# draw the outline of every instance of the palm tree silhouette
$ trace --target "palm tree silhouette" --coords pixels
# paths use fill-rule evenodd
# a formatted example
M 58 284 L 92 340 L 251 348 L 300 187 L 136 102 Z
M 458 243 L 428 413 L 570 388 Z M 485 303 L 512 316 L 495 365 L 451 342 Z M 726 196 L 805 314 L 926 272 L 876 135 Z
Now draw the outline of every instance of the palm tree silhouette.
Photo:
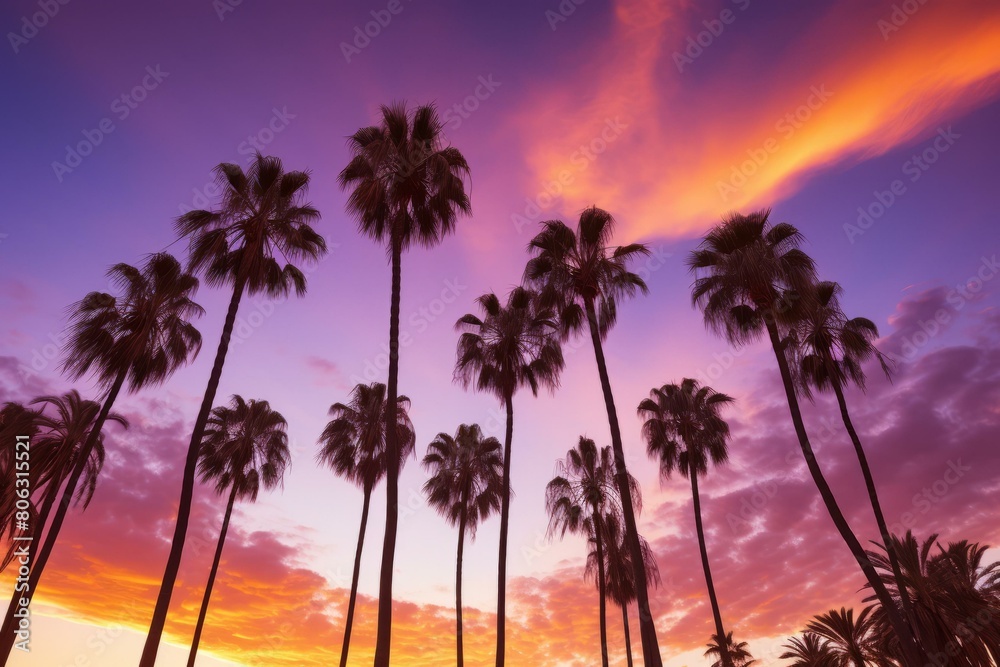
M 727 216 L 709 232 L 688 260 L 689 267 L 696 275 L 692 296 L 694 304 L 702 308 L 707 327 L 738 346 L 750 343 L 766 333 L 771 343 L 782 380 L 795 432 L 812 478 L 836 527 L 886 610 L 895 633 L 899 636 L 904 652 L 906 667 L 920 667 L 926 660 L 916 643 L 909 627 L 892 603 L 890 596 L 841 510 L 818 464 L 804 426 L 786 353 L 788 342 L 782 335 L 803 309 L 802 303 L 810 297 L 815 278 L 814 261 L 798 247 L 803 237 L 795 227 L 786 223 L 772 225 L 769 220 L 770 211 L 765 209 L 748 215 L 735 213 Z
M 555 388 L 564 363 L 560 346 L 554 335 L 555 325 L 548 310 L 539 309 L 534 293 L 522 287 L 515 287 L 509 294 L 505 306 L 493 292 L 481 296 L 476 300 L 483 312 L 483 317 L 467 314 L 458 320 L 455 327 L 462 332 L 458 342 L 455 378 L 466 388 L 473 386 L 476 390 L 489 393 L 503 402 L 506 413 L 498 566 L 497 635 L 496 666 L 502 667 L 505 659 L 505 626 L 507 549 L 510 496 L 510 467 L 513 432 L 513 397 L 517 390 L 527 386 L 536 397 L 540 387 Z
M 17 513 L 18 488 L 24 488 L 23 484 L 16 483 L 17 463 L 17 436 L 27 437 L 30 444 L 39 432 L 38 418 L 40 413 L 18 402 L 7 401 L 0 410 L 0 478 L 13 481 L 0 487 L 0 535 L 9 542 L 7 554 L 0 566 L 0 572 L 10 563 L 16 547 L 13 538 L 18 531 Z M 25 480 L 33 493 L 39 490 L 38 478 L 41 471 L 29 465 L 29 476 Z M 30 526 L 37 520 L 34 500 L 29 497 Z
M 457 525 L 459 532 L 456 564 L 456 615 L 457 667 L 464 666 L 462 611 L 462 569 L 465 532 L 474 540 L 478 524 L 500 509 L 503 474 L 502 446 L 495 437 L 484 437 L 479 424 L 461 424 L 453 436 L 440 432 L 428 447 L 423 464 L 432 474 L 423 487 L 429 503 L 453 525 Z
M 317 457 L 319 462 L 328 466 L 339 476 L 361 487 L 363 492 L 363 505 L 340 663 L 340 667 L 346 667 L 353 624 L 362 553 L 372 491 L 385 475 L 387 470 L 385 429 L 387 421 L 386 385 L 379 383 L 356 385 L 347 404 L 334 403 L 329 410 L 330 419 L 319 439 L 321 447 Z M 404 461 L 414 452 L 415 438 L 413 426 L 408 416 L 409 400 L 407 396 L 397 396 L 394 420 L 396 433 L 398 467 L 402 467 Z
M 34 562 L 29 584 L 31 594 L 37 591 L 38 581 L 53 548 L 78 484 L 119 393 L 124 389 L 130 393 L 161 384 L 178 368 L 196 355 L 201 346 L 201 336 L 188 319 L 202 315 L 203 309 L 190 299 L 198 287 L 198 279 L 183 270 L 174 257 L 163 252 L 150 256 L 141 269 L 122 263 L 114 265 L 108 272 L 109 282 L 121 292 L 118 296 L 92 291 L 72 307 L 63 368 L 74 381 L 92 372 L 100 386 L 106 390 L 101 409 L 95 420 L 50 521 L 46 537 Z M 11 608 L 0 632 L 0 657 L 6 659 L 14 643 L 14 623 Z
M 704 656 L 715 659 L 711 667 L 722 667 L 724 659 L 727 655 L 735 667 L 749 667 L 757 662 L 750 652 L 747 642 L 735 642 L 731 631 L 725 635 L 725 642 L 722 641 L 722 636 L 717 634 L 712 635 Z
M 643 244 L 632 244 L 613 248 L 609 245 L 613 237 L 614 219 L 609 213 L 594 206 L 583 211 L 576 232 L 558 220 L 543 222 L 543 229 L 529 244 L 529 251 L 534 255 L 525 268 L 525 280 L 540 290 L 542 304 L 557 307 L 565 339 L 588 326 L 594 350 L 609 421 L 618 489 L 622 499 L 625 530 L 632 556 L 645 667 L 658 667 L 662 665 L 652 616 L 650 611 L 645 573 L 642 567 L 641 547 L 634 510 L 629 497 L 628 476 L 621 434 L 602 343 L 617 320 L 617 301 L 638 292 L 647 293 L 647 287 L 640 277 L 626 268 L 630 260 L 650 253 Z
M 398 391 L 399 321 L 402 253 L 415 243 L 428 247 L 434 246 L 453 230 L 459 213 L 470 214 L 471 206 L 462 180 L 470 173 L 465 157 L 456 148 L 443 145 L 442 123 L 433 105 L 420 106 L 411 111 L 401 102 L 380 107 L 380 125 L 361 128 L 347 140 L 352 159 L 337 177 L 341 189 L 351 188 L 346 210 L 357 220 L 361 234 L 386 245 L 391 264 L 392 277 L 389 336 L 388 403 L 395 404 Z M 386 449 L 388 462 L 386 524 L 381 565 L 378 625 L 375 657 L 375 667 L 388 667 L 391 648 L 392 588 L 398 516 L 398 460 L 394 429 L 387 426 Z
M 709 459 L 716 467 L 728 462 L 729 425 L 719 415 L 721 408 L 735 400 L 706 386 L 701 386 L 697 380 L 684 378 L 680 384 L 668 384 L 651 390 L 650 396 L 639 404 L 638 415 L 645 420 L 642 429 L 649 456 L 658 461 L 661 478 L 667 479 L 675 468 L 681 475 L 690 479 L 696 528 L 703 568 L 716 629 L 715 637 L 726 636 L 709 562 L 702 520 L 698 478 L 707 474 Z M 723 667 L 735 667 L 724 643 L 719 645 Z
M 622 525 L 623 521 L 618 507 L 618 513 L 606 513 L 601 521 L 604 531 L 604 567 L 606 575 L 606 596 L 621 608 L 623 623 L 627 665 L 632 667 L 633 663 L 628 615 L 628 605 L 636 599 L 636 591 L 630 551 Z M 655 557 L 647 541 L 640 534 L 640 541 L 643 557 L 643 565 L 647 580 L 656 586 L 660 585 L 660 576 Z M 586 571 L 587 576 L 595 577 L 597 570 L 598 558 L 596 548 L 596 540 L 590 539 L 593 546 L 588 555 Z
M 613 455 L 610 445 L 599 449 L 593 440 L 581 436 L 576 446 L 568 451 L 566 457 L 556 462 L 557 476 L 548 483 L 546 489 L 546 510 L 550 518 L 548 530 L 550 536 L 557 532 L 562 536 L 569 532 L 585 535 L 595 543 L 596 566 L 599 600 L 599 617 L 602 665 L 608 665 L 605 601 L 607 597 L 605 559 L 605 542 L 606 532 L 603 520 L 606 514 L 619 515 L 621 503 L 617 496 Z M 630 477 L 630 497 L 635 505 L 641 504 L 638 483 Z
M 833 664 L 837 667 L 865 667 L 870 663 L 880 663 L 880 654 L 874 629 L 876 624 L 871 616 L 872 607 L 867 607 L 855 619 L 853 609 L 831 610 L 827 613 L 815 616 L 807 625 L 806 631 L 814 634 L 818 637 L 827 640 L 827 648 L 833 656 Z
M 848 319 L 840 306 L 841 287 L 837 282 L 824 281 L 816 284 L 807 309 L 795 323 L 792 333 L 794 344 L 791 349 L 797 357 L 795 365 L 800 386 L 804 394 L 811 399 L 813 388 L 822 391 L 831 389 L 836 396 L 844 424 L 853 444 L 863 475 L 871 504 L 895 579 L 900 583 L 902 576 L 866 454 L 850 416 L 843 391 L 847 384 L 852 383 L 864 391 L 867 378 L 862 365 L 873 358 L 878 360 L 886 377 L 891 377 L 888 361 L 872 343 L 878 338 L 878 327 L 870 320 L 861 317 Z M 918 625 L 907 594 L 899 597 L 906 618 L 918 639 L 920 638 Z
M 942 547 L 935 533 L 921 543 L 908 531 L 903 538 L 892 535 L 892 547 L 898 555 L 903 579 L 903 590 L 909 595 L 924 649 L 931 655 L 946 655 L 962 659 L 969 664 L 986 666 L 995 663 L 1000 654 L 1000 624 L 996 620 L 1000 611 L 1000 561 L 987 565 L 983 561 L 987 546 L 962 540 Z M 883 653 L 893 657 L 899 653 L 898 643 L 892 635 L 882 608 L 878 606 L 872 610 L 871 616 Z M 877 545 L 878 551 L 870 551 L 869 556 L 877 569 L 881 572 L 894 600 L 898 600 L 900 593 L 883 545 Z
M 788 667 L 837 667 L 837 658 L 830 649 L 828 641 L 813 633 L 805 632 L 801 638 L 797 637 L 790 638 L 789 642 L 782 646 L 787 650 L 778 657 L 783 660 L 794 660 Z
M 239 395 L 233 395 L 229 406 L 219 406 L 214 408 L 207 424 L 200 450 L 199 471 L 202 482 L 215 484 L 215 491 L 220 496 L 229 490 L 229 497 L 213 562 L 206 587 L 187 663 L 188 667 L 194 667 L 209 603 L 227 534 L 234 504 L 237 500 L 255 502 L 261 489 L 273 489 L 281 483 L 290 458 L 288 447 L 287 422 L 281 414 L 271 409 L 269 402 L 254 400 L 246 401 Z
M 280 159 L 256 153 L 246 173 L 238 164 L 222 163 L 215 169 L 222 195 L 218 211 L 194 210 L 179 217 L 176 222 L 177 233 L 190 239 L 190 269 L 204 273 L 208 285 L 219 287 L 232 285 L 233 291 L 212 370 L 193 429 L 186 455 L 174 534 L 139 667 L 153 667 L 183 551 L 193 496 L 200 446 L 220 381 L 242 296 L 265 293 L 271 296 L 286 296 L 293 288 L 299 297 L 306 293 L 306 277 L 292 262 L 319 259 L 326 251 L 325 241 L 310 226 L 321 217 L 315 208 L 302 201 L 309 183 L 308 173 L 301 171 L 285 172 Z M 279 257 L 287 263 L 282 266 Z

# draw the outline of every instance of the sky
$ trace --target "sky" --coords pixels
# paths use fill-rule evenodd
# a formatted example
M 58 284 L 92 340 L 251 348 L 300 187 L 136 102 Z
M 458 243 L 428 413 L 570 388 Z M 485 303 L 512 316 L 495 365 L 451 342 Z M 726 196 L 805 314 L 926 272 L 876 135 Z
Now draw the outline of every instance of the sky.
M 106 269 L 163 250 L 185 257 L 171 223 L 184 211 L 214 205 L 212 168 L 221 162 L 247 163 L 255 147 L 311 174 L 309 193 L 331 252 L 306 268 L 309 290 L 304 298 L 244 300 L 218 395 L 265 399 L 288 419 L 293 462 L 281 488 L 235 510 L 201 645 L 199 665 L 322 665 L 338 659 L 361 509 L 361 492 L 314 462 L 328 408 L 359 382 L 385 381 L 390 278 L 384 250 L 358 234 L 335 178 L 348 160 L 346 136 L 375 121 L 380 103 L 436 103 L 447 140 L 468 157 L 472 211 L 437 248 L 410 250 L 403 259 L 400 390 L 411 398 L 418 454 L 403 470 L 394 602 L 393 664 L 453 665 L 455 530 L 423 501 L 420 458 L 435 435 L 471 422 L 502 438 L 505 413 L 493 398 L 453 384 L 457 320 L 488 290 L 503 294 L 521 281 L 526 245 L 542 220 L 575 222 L 582 208 L 595 204 L 616 215 L 618 243 L 645 242 L 653 253 L 635 266 L 651 293 L 624 303 L 605 347 L 630 469 L 644 490 L 639 529 L 654 549 L 663 583 L 650 596 L 665 665 L 699 665 L 713 625 L 695 538 L 690 488 L 682 478 L 661 480 L 641 441 L 635 408 L 652 388 L 692 376 L 733 397 L 731 461 L 700 484 L 709 553 L 725 622 L 765 666 L 779 664 L 780 646 L 815 614 L 861 603 L 863 579 L 823 507 L 798 451 L 772 352 L 760 343 L 736 350 L 707 331 L 691 302 L 686 256 L 725 212 L 773 208 L 772 219 L 798 225 L 823 278 L 841 282 L 847 315 L 870 317 L 880 328 L 879 348 L 897 360 L 892 383 L 870 369 L 868 392 L 847 395 L 893 530 L 999 544 L 995 497 L 1000 488 L 1000 318 L 997 277 L 1000 131 L 1000 6 L 987 0 L 763 2 L 759 0 L 469 3 L 414 0 L 274 3 L 200 0 L 150 3 L 9 0 L 0 9 L 3 90 L 0 174 L 0 400 L 24 401 L 74 387 L 96 399 L 99 390 L 88 378 L 73 385 L 58 370 L 68 306 L 91 290 L 107 291 Z M 186 447 L 230 294 L 202 286 L 204 351 L 163 386 L 121 399 L 114 408 L 132 421 L 129 429 L 107 428 L 108 459 L 90 508 L 70 515 L 35 597 L 32 652 L 13 656 L 12 667 L 136 664 L 169 548 Z M 581 434 L 611 444 L 592 348 L 580 339 L 569 343 L 559 390 L 516 396 L 508 573 L 508 663 L 581 667 L 599 660 L 596 587 L 583 579 L 583 539 L 547 540 L 543 487 Z M 183 666 L 226 503 L 200 484 L 159 664 Z M 866 543 L 878 534 L 835 402 L 819 397 L 804 406 L 807 428 L 854 532 Z M 498 520 L 491 518 L 464 552 L 466 659 L 470 665 L 493 664 Z M 381 486 L 372 501 L 349 665 L 368 664 L 373 656 L 384 501 Z M 612 664 L 625 664 L 621 615 L 608 613 Z M 630 621 L 638 658 L 638 619 L 633 606 Z

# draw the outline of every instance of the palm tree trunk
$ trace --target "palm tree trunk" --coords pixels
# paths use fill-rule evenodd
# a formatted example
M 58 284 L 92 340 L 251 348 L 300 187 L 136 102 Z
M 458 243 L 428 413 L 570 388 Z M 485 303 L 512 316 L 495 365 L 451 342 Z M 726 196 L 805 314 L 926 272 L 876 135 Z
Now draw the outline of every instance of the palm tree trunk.
M 598 572 L 599 606 L 599 621 L 602 661 L 602 667 L 608 667 L 608 656 L 606 614 L 606 585 L 602 533 L 599 510 L 596 502 L 593 507 L 594 517 L 594 530 L 597 554 Z
M 459 534 L 457 552 L 456 581 L 456 619 L 457 667 L 464 667 L 463 632 L 462 582 L 462 573 L 464 546 L 464 537 L 466 528 L 467 516 L 466 502 L 463 503 L 459 527 Z
M 376 646 L 374 661 L 375 667 L 389 667 L 392 623 L 392 592 L 394 563 L 398 518 L 398 490 L 399 462 L 397 453 L 396 406 L 398 390 L 399 334 L 399 320 L 401 285 L 401 244 L 394 233 L 391 243 L 391 291 L 389 343 L 390 347 L 387 389 L 385 441 L 387 462 L 386 519 L 381 565 Z
M 350 596 L 340 663 L 340 667 L 346 667 L 354 616 L 362 553 L 368 517 L 372 487 L 365 483 L 364 490 L 364 496 L 361 521 L 352 578 L 352 584 Z
M 626 539 L 632 559 L 640 626 L 640 633 L 645 667 L 662 667 L 662 659 L 659 652 L 654 622 L 650 611 L 644 562 L 629 485 L 621 434 L 602 345 L 593 300 L 587 300 L 585 306 L 608 416 L 615 459 L 616 472 L 615 479 L 621 499 L 624 518 Z
M 65 487 L 42 546 L 36 559 L 30 565 L 30 572 L 27 591 L 21 593 L 19 597 L 27 599 L 29 604 L 36 590 L 48 559 L 52 551 L 73 498 L 78 483 L 86 467 L 86 463 L 98 439 L 110 412 L 125 382 L 127 371 L 121 371 L 116 378 L 105 399 L 102 408 L 95 421 L 81 450 L 81 455 Z M 0 662 L 5 663 L 16 640 L 16 624 L 14 614 L 18 605 L 13 604 L 13 599 L 0 630 Z
M 899 640 L 903 653 L 904 667 L 919 667 L 927 662 L 927 658 L 919 649 L 908 626 L 900 615 L 878 574 L 844 516 L 818 464 L 805 429 L 784 350 L 775 322 L 770 318 L 766 318 L 766 326 L 779 369 L 796 435 L 812 478 L 840 535 L 847 545 L 884 609 L 895 634 Z
M 897 556 L 883 513 L 867 457 L 849 414 L 845 398 L 841 386 L 835 379 L 831 380 L 836 395 L 843 421 L 854 446 L 863 475 L 871 504 L 896 583 L 905 617 L 915 635 L 918 633 L 919 626 L 911 604 Z
M 714 619 L 722 663 L 726 667 L 733 667 L 732 659 L 729 651 L 727 637 L 723 624 L 719 605 L 709 563 L 702 521 L 697 472 L 691 466 L 690 473 L 696 528 L 703 568 Z
M 630 635 L 629 622 L 627 610 L 627 604 L 621 604 L 623 619 L 624 634 L 625 642 L 627 663 L 627 667 L 633 667 L 633 660 L 632 656 Z
M 235 485 L 231 491 L 214 558 L 203 599 L 190 651 L 187 667 L 194 667 L 209 603 L 226 538 L 236 495 Z
M 510 462 L 512 446 L 513 420 L 512 394 L 505 395 L 506 425 L 502 481 L 501 514 L 498 564 L 497 605 L 496 667 L 503 667 L 505 663 L 505 619 L 506 597 L 505 593 L 510 492 Z
M 59 496 L 62 481 L 53 477 L 50 481 L 45 491 L 41 508 L 35 518 L 32 530 L 32 546 L 43 539 L 44 530 L 55 501 Z M 11 545 L 0 566 L 0 570 L 5 569 L 13 560 L 19 542 L 12 541 Z M 12 601 L 21 596 L 14 594 Z M 33 551 L 29 545 L 29 552 Z
M 139 667 L 154 667 L 160 640 L 163 633 L 170 601 L 182 557 L 193 497 L 196 470 L 201 443 L 219 385 L 245 283 L 242 279 L 235 285 L 214 363 L 199 412 L 196 419 L 185 462 L 176 522 L 171 547 Z

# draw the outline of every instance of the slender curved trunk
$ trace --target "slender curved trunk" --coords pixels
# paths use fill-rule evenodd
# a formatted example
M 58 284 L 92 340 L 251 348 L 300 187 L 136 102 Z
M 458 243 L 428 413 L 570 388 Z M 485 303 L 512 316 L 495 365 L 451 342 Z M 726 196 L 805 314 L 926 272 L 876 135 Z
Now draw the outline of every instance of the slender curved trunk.
M 464 546 L 464 536 L 466 531 L 467 515 L 467 495 L 463 502 L 459 527 L 459 534 L 457 550 L 456 581 L 456 623 L 457 667 L 464 667 L 463 630 L 462 584 L 462 573 Z
M 505 663 L 505 619 L 506 597 L 505 593 L 510 492 L 510 462 L 512 446 L 513 422 L 512 394 L 508 394 L 504 400 L 506 412 L 506 425 L 502 482 L 501 514 L 498 565 L 497 592 L 497 616 L 496 659 L 495 663 L 496 667 L 503 667 Z
M 920 667 L 927 663 L 927 657 L 918 647 L 908 626 L 900 615 L 878 574 L 843 514 L 819 466 L 804 426 L 788 364 L 776 325 L 772 318 L 766 318 L 766 326 L 779 369 L 796 435 L 811 476 L 838 531 L 854 557 L 885 611 L 890 624 L 900 643 L 903 653 L 904 667 Z
M 708 557 L 702 521 L 697 472 L 691 469 L 690 473 L 696 528 L 702 562 L 719 644 L 722 663 L 725 667 L 734 667 L 729 650 L 726 632 L 723 625 L 720 608 L 715 590 Z
M 598 571 L 599 611 L 599 622 L 602 660 L 602 667 L 608 667 L 608 655 L 606 613 L 606 580 L 602 533 L 599 509 L 595 503 L 593 508 L 594 516 L 594 529 L 597 555 Z
M 226 538 L 236 495 L 235 486 L 231 491 L 211 569 L 203 599 L 186 667 L 194 667 L 209 603 Z
M 915 636 L 919 633 L 919 626 L 909 598 L 904 579 L 893 542 L 885 520 L 870 467 L 864 450 L 849 414 L 845 398 L 840 384 L 835 379 L 832 383 L 837 399 L 844 424 L 854 446 L 863 475 L 871 504 L 899 593 L 904 614 Z M 830 373 L 831 378 L 835 377 Z
M 352 578 L 352 583 L 341 655 L 340 667 L 346 667 L 354 616 L 362 553 L 368 517 L 372 487 L 366 483 L 364 487 L 364 495 L 362 513 Z
M 32 525 L 32 540 L 28 551 L 33 553 L 32 547 L 43 539 L 45 527 L 52 509 L 62 487 L 61 481 L 54 483 L 50 482 L 45 491 L 41 507 L 36 516 Z M 0 570 L 4 569 L 15 559 L 15 551 L 19 545 L 19 541 L 12 541 L 11 545 L 0 566 Z M 19 595 L 14 595 L 11 599 L 19 598 Z
M 627 667 L 633 667 L 633 661 L 631 647 L 630 633 L 627 609 L 627 604 L 623 604 L 621 607 L 622 611 L 625 643 L 627 663 Z
M 196 470 L 201 443 L 219 385 L 245 283 L 241 281 L 235 285 L 214 363 L 199 412 L 197 416 L 186 457 L 174 534 L 158 597 L 140 662 L 140 667 L 154 667 L 160 641 L 165 625 L 171 596 L 178 572 L 185 542 L 194 491 Z
M 381 564 L 376 647 L 374 659 L 374 667 L 389 667 L 392 623 L 392 595 L 394 560 L 398 523 L 398 493 L 399 459 L 397 452 L 396 413 L 395 409 L 398 392 L 399 322 L 401 283 L 401 242 L 394 236 L 391 241 L 391 291 L 389 344 L 390 348 L 387 388 L 387 401 L 385 437 L 387 465 L 386 504 L 386 519 Z
M 640 635 L 643 651 L 644 667 L 662 667 L 662 660 L 659 651 L 654 621 L 650 611 L 644 562 L 629 485 L 621 434 L 598 327 L 593 300 L 587 300 L 585 307 L 609 420 L 616 470 L 615 479 L 621 499 L 625 525 L 625 534 L 632 560 L 640 627 Z
M 66 484 L 41 549 L 31 564 L 27 591 L 21 592 L 18 597 L 27 599 L 30 604 L 60 531 L 73 498 L 78 483 L 86 467 L 86 463 L 98 439 L 109 414 L 125 382 L 127 371 L 122 371 L 116 378 L 105 399 L 102 408 L 90 430 L 88 437 L 81 450 L 81 455 L 69 479 Z M 16 639 L 16 623 L 14 615 L 17 607 L 12 600 L 0 631 L 0 660 L 5 664 Z M 41 539 L 40 533 L 35 539 Z

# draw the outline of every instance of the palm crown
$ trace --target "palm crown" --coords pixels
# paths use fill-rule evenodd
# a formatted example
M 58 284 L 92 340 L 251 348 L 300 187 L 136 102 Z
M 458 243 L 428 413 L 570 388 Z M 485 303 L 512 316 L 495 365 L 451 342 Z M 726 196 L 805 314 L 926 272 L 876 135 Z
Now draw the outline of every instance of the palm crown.
M 834 664 L 843 667 L 854 665 L 864 665 L 878 660 L 879 652 L 874 631 L 875 622 L 871 615 L 872 608 L 866 608 L 855 618 L 853 609 L 832 610 L 817 616 L 808 624 L 806 630 L 827 641 L 827 648 L 833 655 Z
M 443 145 L 442 124 L 434 105 L 424 105 L 409 111 L 403 102 L 380 106 L 381 124 L 360 129 L 347 140 L 352 159 L 337 177 L 343 189 L 352 188 L 346 209 L 357 219 L 361 233 L 379 242 L 385 242 L 391 252 L 393 241 L 401 252 L 415 242 L 425 246 L 433 246 L 454 229 L 458 213 L 470 214 L 472 208 L 462 180 L 469 175 L 469 166 L 459 149 Z
M 616 224 L 610 213 L 594 206 L 581 212 L 577 232 L 558 220 L 543 222 L 543 229 L 528 245 L 533 256 L 526 265 L 525 280 L 538 289 L 544 306 L 556 306 L 560 315 L 563 335 L 568 336 L 582 328 L 590 309 L 594 310 L 600 335 L 603 340 L 617 320 L 617 301 L 624 297 L 631 297 L 638 291 L 646 293 L 649 289 L 638 275 L 628 270 L 627 263 L 632 258 L 650 253 L 642 243 L 615 247 L 610 246 Z
M 700 385 L 697 380 L 686 378 L 679 384 L 668 384 L 650 391 L 650 397 L 641 402 L 638 409 L 640 417 L 645 419 L 642 428 L 649 455 L 659 460 L 661 476 L 667 477 L 677 467 L 683 476 L 688 477 L 692 471 L 699 475 L 706 474 L 709 459 L 717 465 L 728 461 L 729 426 L 719 415 L 720 408 L 734 401 L 730 396 L 720 393 L 709 387 Z
M 119 296 L 93 291 L 73 306 L 64 366 L 71 378 L 77 379 L 93 370 L 101 386 L 110 387 L 120 375 L 126 374 L 130 391 L 161 383 L 189 359 L 197 355 L 201 345 L 201 336 L 189 320 L 203 314 L 203 309 L 191 299 L 199 285 L 197 278 L 184 270 L 174 257 L 166 253 L 152 254 L 141 269 L 120 262 L 107 271 L 111 283 L 121 291 Z
M 723 663 L 724 647 L 735 667 L 749 667 L 757 662 L 750 652 L 747 642 L 734 642 L 733 632 L 728 632 L 724 639 L 717 634 L 713 634 L 705 652 L 703 656 L 715 659 L 711 667 L 722 667 Z
M 385 384 L 373 383 L 368 385 L 358 384 L 352 392 L 349 403 L 334 403 L 328 412 L 331 418 L 320 437 L 321 448 L 318 457 L 319 461 L 329 466 L 338 475 L 361 487 L 373 488 L 386 474 L 387 466 L 386 462 L 385 433 L 387 400 Z M 415 437 L 413 426 L 408 415 L 410 401 L 407 396 L 398 396 L 395 419 L 397 439 L 397 452 L 400 465 L 409 456 L 414 453 Z
M 272 409 L 267 401 L 245 400 L 240 395 L 233 395 L 229 406 L 214 407 L 208 423 L 200 452 L 199 471 L 203 482 L 214 481 L 217 494 L 230 488 L 236 499 L 255 501 L 261 488 L 271 489 L 279 484 L 289 463 L 287 424 L 283 416 Z
M 484 437 L 479 424 L 461 424 L 454 436 L 440 432 L 429 445 L 422 464 L 433 474 L 424 484 L 424 490 L 430 503 L 453 525 L 459 526 L 464 518 L 464 526 L 474 536 L 480 522 L 500 509 L 501 499 L 503 462 L 501 444 L 496 437 Z
M 835 667 L 837 661 L 836 657 L 829 648 L 828 641 L 813 633 L 807 632 L 800 637 L 793 637 L 782 648 L 788 649 L 778 657 L 783 660 L 793 660 L 789 667 Z
M 221 163 L 215 170 L 222 192 L 219 210 L 193 210 L 179 217 L 175 223 L 178 234 L 191 238 L 190 265 L 193 270 L 203 272 L 209 285 L 218 286 L 233 284 L 244 287 L 248 294 L 265 293 L 272 296 L 286 295 L 293 287 L 298 296 L 306 292 L 306 276 L 291 262 L 319 259 L 326 251 L 326 241 L 310 226 L 321 218 L 318 210 L 304 200 L 310 177 L 305 171 L 284 171 L 281 159 L 257 153 L 246 172 L 237 164 Z
M 548 310 L 540 309 L 534 292 L 517 286 L 509 295 L 505 306 L 493 292 L 483 295 L 476 299 L 484 316 L 467 314 L 458 320 L 456 328 L 463 332 L 459 338 L 455 376 L 465 387 L 474 386 L 477 390 L 492 393 L 502 400 L 514 394 L 518 388 L 527 385 L 536 396 L 540 386 L 556 387 L 564 362 L 560 346 L 554 335 L 556 327 Z

